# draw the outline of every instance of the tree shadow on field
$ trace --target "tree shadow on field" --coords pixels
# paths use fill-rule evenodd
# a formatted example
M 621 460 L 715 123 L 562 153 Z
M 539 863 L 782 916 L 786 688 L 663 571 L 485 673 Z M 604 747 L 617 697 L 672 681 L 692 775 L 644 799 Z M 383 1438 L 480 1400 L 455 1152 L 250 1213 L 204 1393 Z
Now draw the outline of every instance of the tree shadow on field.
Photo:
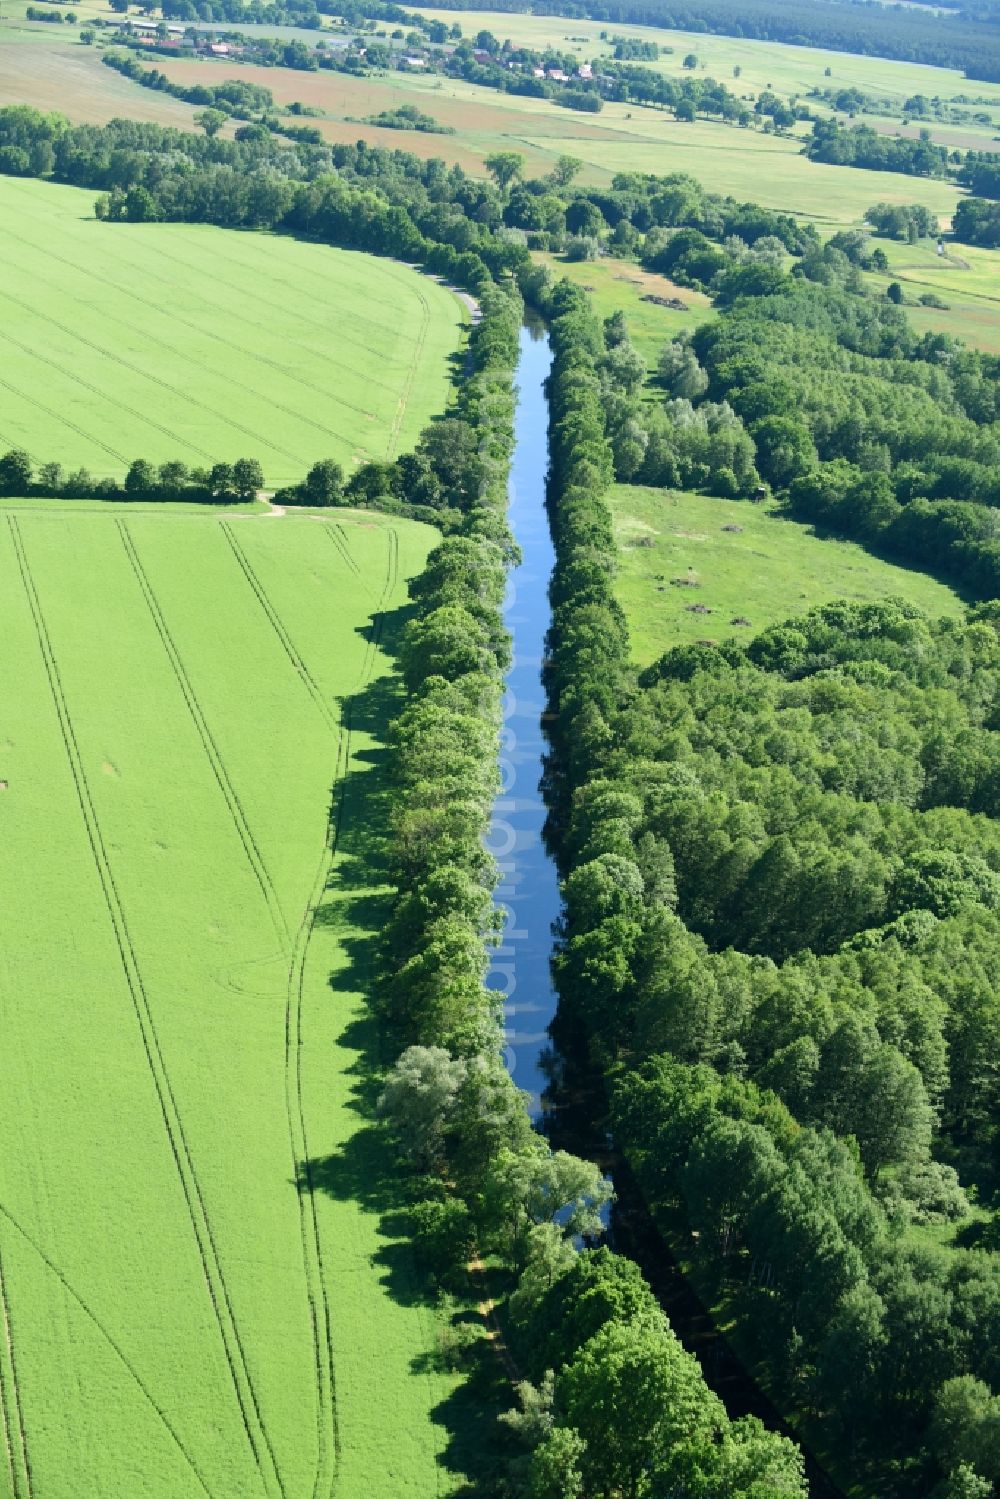
M 382 747 L 389 722 L 405 705 L 406 697 L 399 674 L 391 672 L 368 683 L 341 706 L 355 744 L 365 735 L 367 747 L 352 752 L 346 773 L 335 790 L 331 816 L 337 829 L 337 857 L 313 923 L 335 934 L 344 960 L 329 977 L 330 999 L 339 1011 L 352 1014 L 338 1036 L 337 1047 L 353 1056 L 344 1073 L 351 1091 L 346 1107 L 357 1116 L 357 1126 L 334 1152 L 314 1156 L 302 1164 L 296 1183 L 299 1192 L 322 1193 L 376 1215 L 382 1244 L 370 1261 L 384 1292 L 400 1305 L 432 1312 L 422 1323 L 437 1329 L 437 1342 L 413 1359 L 409 1371 L 416 1380 L 449 1373 L 463 1376 L 454 1389 L 432 1409 L 432 1419 L 448 1434 L 441 1463 L 462 1486 L 453 1492 L 467 1494 L 489 1492 L 488 1471 L 497 1469 L 500 1435 L 495 1412 L 512 1404 L 512 1395 L 488 1341 L 462 1330 L 469 1324 L 483 1328 L 471 1279 L 443 1309 L 439 1288 L 418 1265 L 411 1246 L 412 1183 L 376 1113 L 387 1058 L 373 1001 L 378 940 L 390 916 L 392 893 L 386 882 L 387 854 L 394 791 L 388 776 L 388 752 Z M 382 614 L 358 633 L 394 663 L 412 605 Z

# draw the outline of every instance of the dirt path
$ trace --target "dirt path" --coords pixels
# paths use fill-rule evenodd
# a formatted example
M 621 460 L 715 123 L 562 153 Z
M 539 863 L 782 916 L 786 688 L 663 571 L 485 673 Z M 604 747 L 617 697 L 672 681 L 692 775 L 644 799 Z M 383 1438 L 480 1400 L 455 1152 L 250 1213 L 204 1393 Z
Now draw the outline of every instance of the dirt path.
M 477 1284 L 481 1295 L 477 1309 L 487 1326 L 487 1337 L 495 1354 L 500 1361 L 511 1384 L 516 1385 L 523 1380 L 504 1338 L 496 1313 L 495 1303 L 489 1292 L 486 1266 L 478 1255 L 468 1265 L 469 1274 Z
M 273 496 L 275 492 L 262 490 L 257 492 L 255 498 L 259 501 L 268 505 L 267 515 L 281 518 L 287 514 L 287 509 L 285 506 L 275 503 Z

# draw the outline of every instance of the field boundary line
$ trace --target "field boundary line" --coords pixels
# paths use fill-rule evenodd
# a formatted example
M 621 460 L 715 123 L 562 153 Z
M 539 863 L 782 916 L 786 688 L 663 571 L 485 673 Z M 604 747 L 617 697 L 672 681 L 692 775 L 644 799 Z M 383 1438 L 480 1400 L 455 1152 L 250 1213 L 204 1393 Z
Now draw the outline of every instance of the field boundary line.
M 56 659 L 16 517 L 7 518 L 19 566 L 84 823 L 115 938 L 191 1224 L 246 1435 L 266 1494 L 271 1487 L 261 1448 L 266 1450 L 280 1494 L 287 1498 L 261 1414 L 196 1171 L 160 1043 L 124 911 L 104 842 L 60 677 Z
M 0 1345 L 0 1407 L 2 1411 L 6 1452 L 11 1480 L 13 1499 L 32 1499 L 33 1488 L 32 1477 L 15 1356 L 13 1326 L 2 1255 L 0 1253 L 0 1312 L 3 1324 L 3 1339 Z
M 119 517 L 116 522 L 127 556 L 205 752 L 225 801 L 253 874 L 260 888 L 276 931 L 283 943 L 289 939 L 289 932 L 274 885 L 235 788 L 229 776 L 224 759 L 216 743 L 157 598 L 140 559 L 126 521 Z
M 258 601 L 298 677 L 312 698 L 318 710 L 334 733 L 339 735 L 341 726 L 339 719 L 331 710 L 322 692 L 295 646 L 243 549 L 236 537 L 229 522 L 222 520 L 220 527 L 247 581 Z
M 113 1335 L 108 1330 L 63 1273 L 5 1206 L 0 1203 L 0 1214 L 16 1231 L 58 1281 L 72 1302 L 79 1308 L 112 1350 L 166 1430 L 207 1498 L 211 1499 L 211 1490 L 166 1412 L 154 1399 L 145 1382 Z

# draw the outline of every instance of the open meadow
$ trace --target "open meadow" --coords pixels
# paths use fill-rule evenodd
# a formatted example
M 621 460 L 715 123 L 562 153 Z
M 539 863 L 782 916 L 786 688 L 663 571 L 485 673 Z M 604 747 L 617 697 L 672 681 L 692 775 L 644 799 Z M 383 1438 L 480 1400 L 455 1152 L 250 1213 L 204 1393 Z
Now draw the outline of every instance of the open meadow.
M 757 633 L 772 624 L 838 597 L 860 602 L 898 595 L 932 614 L 962 614 L 962 601 L 952 588 L 926 575 L 879 559 L 855 543 L 817 536 L 811 527 L 780 516 L 770 507 L 677 491 L 618 485 L 610 492 L 619 551 L 616 593 L 627 614 L 634 660 L 644 667 L 673 645 Z
M 396 1190 L 387 1141 L 371 1122 L 372 1025 L 361 999 L 374 932 L 385 918 L 369 851 L 379 815 L 378 748 L 396 688 L 388 656 L 409 576 L 419 570 L 435 534 L 421 525 L 343 510 L 327 519 L 7 502 L 0 513 L 0 696 L 5 706 L 0 752 L 0 893 L 5 927 L 0 1068 L 0 1282 L 5 1335 L 0 1341 L 0 1393 L 9 1450 L 4 1499 L 70 1499 L 101 1494 L 152 1499 L 316 1499 L 438 1495 L 445 1435 L 432 1414 L 455 1380 L 434 1370 L 435 1318 L 414 1296 L 407 1248 L 383 1222 Z
M 422 426 L 447 403 L 450 355 L 459 343 L 465 310 L 457 297 L 428 276 L 388 259 L 278 237 L 184 224 L 105 224 L 94 219 L 94 193 L 3 176 L 0 180 L 0 447 L 25 447 L 37 463 L 52 461 L 120 479 L 135 457 L 203 466 L 247 456 L 259 459 L 269 485 L 298 482 L 316 459 L 334 457 L 347 471 L 368 460 L 389 458 L 413 444 Z

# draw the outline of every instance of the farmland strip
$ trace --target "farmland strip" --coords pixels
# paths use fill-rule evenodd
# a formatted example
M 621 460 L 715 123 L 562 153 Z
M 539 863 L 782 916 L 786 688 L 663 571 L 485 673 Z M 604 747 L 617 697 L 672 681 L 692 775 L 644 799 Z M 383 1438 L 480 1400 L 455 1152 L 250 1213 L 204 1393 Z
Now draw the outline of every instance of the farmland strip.
M 192 397 L 175 383 L 165 380 L 109 349 L 88 339 L 76 329 L 40 309 L 15 297 L 7 290 L 1 294 L 33 316 L 51 324 L 72 339 L 144 379 L 161 387 L 174 396 L 203 411 L 207 412 L 245 435 L 258 436 L 253 432 L 199 398 Z M 348 439 L 335 429 L 315 420 L 299 410 L 272 399 L 272 407 L 324 434 L 347 444 Z M 221 377 L 220 372 L 214 371 L 186 352 L 175 348 L 161 339 L 147 335 L 152 343 L 174 356 L 185 360 L 200 370 Z M 260 391 L 227 375 L 227 384 L 257 398 Z M 264 438 L 257 438 L 284 456 L 294 456 Z M 342 400 L 343 405 L 365 417 L 373 415 Z M 269 363 L 283 375 L 290 374 L 275 362 L 256 357 L 265 363 Z M 106 321 L 117 322 L 122 320 L 106 315 Z M 304 382 L 298 381 L 306 388 L 318 392 Z
M 47 628 L 16 517 L 9 514 L 8 522 L 25 592 L 28 601 L 81 812 L 143 1042 L 147 1060 L 185 1200 L 247 1439 L 266 1494 L 272 1492 L 271 1472 L 281 1495 L 286 1494 L 259 1408 L 205 1204 L 165 1062 L 124 911 L 105 846 Z
M 317 913 L 328 884 L 342 829 L 346 780 L 351 758 L 352 704 L 348 701 L 338 744 L 333 800 L 324 847 L 303 918 L 297 933 L 289 971 L 286 1006 L 286 1085 L 289 1101 L 289 1119 L 300 1187 L 299 1197 L 303 1216 L 303 1241 L 314 1260 L 320 1288 L 316 1323 L 317 1372 L 319 1381 L 321 1436 L 313 1499 L 328 1499 L 332 1486 L 330 1436 L 322 1430 L 324 1401 L 330 1414 L 334 1455 L 339 1456 L 339 1428 L 336 1417 L 336 1383 L 331 1321 L 321 1235 L 316 1208 L 316 1187 L 313 1179 L 302 1084 L 303 1022 L 306 962 Z M 370 678 L 382 633 L 385 608 L 398 580 L 398 536 L 394 528 L 388 528 L 387 576 L 373 621 L 356 692 L 362 691 Z M 319 1358 L 321 1345 L 325 1350 L 325 1362 Z
M 34 308 L 28 307 L 29 312 L 53 323 L 78 343 L 116 364 L 186 400 L 190 399 L 172 385 L 156 376 L 150 375 L 134 364 L 86 338 L 67 325 L 63 325 Z M 185 446 L 211 461 L 215 456 L 187 439 L 180 439 L 174 430 L 153 419 L 140 409 L 119 402 L 121 409 L 174 440 L 183 441 Z M 294 459 L 297 455 L 262 436 L 258 432 L 239 423 L 202 403 L 191 403 L 201 405 L 204 409 L 237 431 L 285 457 Z M 0 332 L 0 336 L 4 337 L 23 352 L 66 374 L 77 383 L 96 394 L 103 395 L 101 391 L 77 374 L 68 372 L 63 365 L 16 339 L 10 334 Z M 8 293 L 0 292 L 18 306 L 26 306 Z
M 261 355 L 258 351 L 235 342 L 207 328 L 204 322 L 186 318 L 172 309 L 170 315 L 172 321 L 189 328 L 200 336 L 210 338 L 234 350 L 250 360 L 256 359 L 269 365 L 287 378 L 294 378 L 306 388 L 330 400 L 330 393 L 295 376 L 294 371 Z M 4 239 L 12 239 L 26 246 L 35 254 L 44 253 L 47 257 L 75 270 L 79 269 L 78 265 L 67 257 L 58 254 L 47 246 L 43 248 L 4 225 Z M 88 279 L 112 288 L 119 296 L 126 296 L 143 307 L 148 307 L 148 298 L 130 290 L 121 279 L 105 276 L 88 269 Z M 385 383 L 359 369 L 351 369 L 352 380 L 362 380 L 394 396 L 397 387 Z M 242 308 L 239 321 L 266 333 L 274 333 L 267 325 L 249 317 Z M 153 252 L 156 256 L 182 266 L 189 271 L 193 268 L 187 262 L 156 247 Z M 339 337 L 349 345 L 371 355 L 370 346 L 339 333 Z M 288 337 L 288 343 L 312 353 L 314 349 L 298 340 Z M 170 289 L 174 284 L 171 279 L 146 271 Z M 305 312 L 288 313 L 302 322 L 308 321 Z M 384 362 L 386 356 L 377 356 Z
M 251 868 L 263 895 L 275 930 L 282 942 L 287 941 L 289 934 L 277 894 L 237 793 L 228 774 L 224 758 L 215 742 L 149 579 L 142 565 L 126 522 L 119 518 L 116 524 L 137 581 L 183 695 L 191 717 L 227 806 Z

